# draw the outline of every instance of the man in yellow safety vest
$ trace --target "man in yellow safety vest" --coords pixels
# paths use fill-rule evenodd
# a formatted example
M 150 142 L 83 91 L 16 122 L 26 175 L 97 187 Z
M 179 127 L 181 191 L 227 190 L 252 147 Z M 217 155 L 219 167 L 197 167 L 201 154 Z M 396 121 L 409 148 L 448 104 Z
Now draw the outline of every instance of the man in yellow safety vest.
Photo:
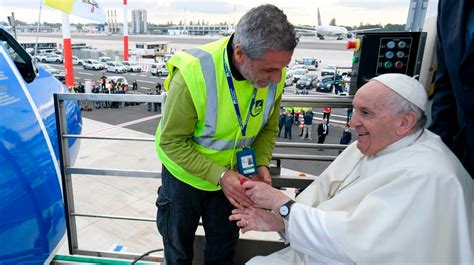
M 168 94 L 163 117 L 156 131 L 156 149 L 162 163 L 162 185 L 158 190 L 157 208 L 157 227 L 163 239 L 166 264 L 191 264 L 193 259 L 193 239 L 201 217 L 206 236 L 204 254 L 205 264 L 232 264 L 234 249 L 239 234 L 237 224 L 228 220 L 232 209 L 254 206 L 254 202 L 247 197 L 240 183 L 241 179 L 249 178 L 271 184 L 271 177 L 268 168 L 278 129 L 278 119 L 282 92 L 284 85 L 286 70 L 298 41 L 294 28 L 280 9 L 272 5 L 262 5 L 248 11 L 240 20 L 231 36 L 176 54 L 166 63 L 170 74 L 163 85 Z

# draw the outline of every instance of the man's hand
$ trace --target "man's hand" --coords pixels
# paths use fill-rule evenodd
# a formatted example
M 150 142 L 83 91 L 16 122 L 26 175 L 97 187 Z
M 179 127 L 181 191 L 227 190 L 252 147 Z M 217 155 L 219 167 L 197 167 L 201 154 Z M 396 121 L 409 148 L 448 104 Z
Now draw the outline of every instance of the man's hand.
M 267 209 L 271 209 L 275 212 L 278 212 L 280 206 L 291 199 L 280 191 L 262 182 L 256 181 L 247 181 L 241 185 L 245 190 L 245 194 L 253 201 L 255 202 L 255 206 L 261 208 Z
M 220 181 L 220 185 L 225 195 L 231 204 L 237 208 L 242 209 L 245 207 L 250 207 L 254 206 L 254 202 L 246 195 L 242 186 L 239 179 L 244 177 L 236 172 L 228 170 L 224 175 Z
M 256 181 L 260 181 L 265 183 L 269 185 L 271 185 L 271 177 L 269 169 L 265 166 L 259 166 L 257 170 L 257 175 L 253 176 L 252 179 L 252 180 Z
M 258 231 L 278 231 L 276 232 L 284 231 L 285 228 L 283 220 L 280 215 L 267 210 L 254 208 L 247 208 L 243 209 L 234 209 L 231 216 L 229 218 L 230 221 L 237 221 L 237 226 L 241 227 L 241 231 L 244 233 L 251 230 Z

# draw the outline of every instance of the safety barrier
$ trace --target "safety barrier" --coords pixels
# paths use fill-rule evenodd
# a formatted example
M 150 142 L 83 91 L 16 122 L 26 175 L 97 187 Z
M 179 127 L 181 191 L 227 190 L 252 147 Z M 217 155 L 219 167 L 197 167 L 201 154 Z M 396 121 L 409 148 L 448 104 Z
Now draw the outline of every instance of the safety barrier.
M 83 213 L 75 211 L 72 178 L 74 174 L 86 175 L 147 178 L 161 178 L 161 173 L 157 171 L 139 170 L 129 170 L 105 168 L 90 168 L 72 167 L 68 147 L 68 139 L 73 138 L 87 140 L 109 140 L 154 142 L 154 138 L 97 136 L 78 135 L 68 134 L 64 100 L 133 102 L 140 103 L 160 103 L 164 105 L 166 101 L 166 92 L 162 95 L 119 95 L 97 94 L 55 94 L 54 98 L 59 146 L 63 193 L 66 215 L 68 246 L 70 255 L 81 255 L 97 257 L 107 257 L 125 259 L 135 259 L 139 257 L 140 253 L 120 253 L 80 249 L 78 245 L 78 239 L 76 217 L 102 218 L 120 220 L 152 222 L 156 219 L 133 216 L 122 216 L 91 213 Z M 284 95 L 282 101 L 282 107 L 322 107 L 343 108 L 352 106 L 352 97 L 314 96 L 288 96 Z M 266 254 L 280 249 L 284 246 L 282 242 L 273 242 L 257 240 L 241 239 L 236 246 L 236 256 L 234 261 L 237 265 L 257 254 Z M 278 175 L 272 177 L 272 185 L 279 188 L 286 187 L 304 188 L 315 179 L 310 177 L 286 176 Z M 280 160 L 288 159 L 293 160 L 330 161 L 334 160 L 337 156 L 307 155 L 294 155 L 273 153 L 273 160 Z M 346 145 L 277 142 L 275 147 L 312 148 L 320 148 L 340 150 L 344 149 Z M 195 261 L 202 264 L 202 249 L 204 245 L 204 238 L 197 236 L 195 242 Z M 155 256 L 150 256 L 143 259 L 151 261 L 161 261 L 163 257 Z

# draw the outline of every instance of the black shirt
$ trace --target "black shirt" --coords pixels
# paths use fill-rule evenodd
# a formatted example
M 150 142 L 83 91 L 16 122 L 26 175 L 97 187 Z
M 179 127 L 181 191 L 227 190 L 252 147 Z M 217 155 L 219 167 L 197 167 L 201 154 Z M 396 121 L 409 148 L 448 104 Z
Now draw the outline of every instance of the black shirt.
M 245 80 L 245 79 L 237 69 L 235 68 L 233 58 L 233 47 L 232 43 L 233 43 L 234 34 L 232 34 L 227 45 L 227 53 L 228 57 L 230 60 L 230 68 L 232 75 L 236 80 L 241 81 Z

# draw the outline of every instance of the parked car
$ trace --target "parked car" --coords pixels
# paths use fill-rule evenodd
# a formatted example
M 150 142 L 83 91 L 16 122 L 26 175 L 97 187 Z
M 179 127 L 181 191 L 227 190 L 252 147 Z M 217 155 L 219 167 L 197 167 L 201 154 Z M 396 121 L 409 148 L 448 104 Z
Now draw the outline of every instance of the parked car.
M 110 76 L 108 77 L 107 77 L 106 81 L 107 83 L 111 81 L 112 80 L 115 82 L 113 83 L 117 83 L 126 84 L 124 85 L 128 86 L 128 82 L 126 78 L 123 76 Z
M 307 69 L 307 66 L 302 64 L 297 64 L 293 65 L 290 69 L 290 71 L 294 72 L 295 70 L 306 69 Z
M 296 83 L 297 83 L 297 82 L 300 78 L 308 73 L 308 70 L 306 69 L 298 69 L 293 71 L 293 82 Z
M 96 60 L 90 59 L 85 59 L 83 63 L 83 68 L 86 69 L 96 70 L 100 70 L 104 69 L 104 66 Z
M 72 56 L 72 63 L 75 65 L 83 65 L 83 61 L 84 62 L 81 58 L 80 60 L 77 56 Z
M 310 90 L 317 86 L 317 77 L 314 75 L 303 75 L 297 82 L 296 87 L 299 89 L 305 89 Z
M 98 61 L 101 63 L 105 64 L 105 63 L 113 61 L 112 60 L 110 57 L 106 56 L 101 56 L 103 57 L 99 57 Z
M 63 60 L 62 56 L 58 55 L 54 53 L 46 53 L 46 54 L 36 57 L 36 59 L 38 62 L 47 63 L 62 63 L 63 61 Z
M 164 76 L 169 74 L 168 69 L 167 71 L 166 64 L 164 63 L 155 63 L 151 65 L 151 73 L 154 77 L 156 75 L 160 76 Z
M 291 86 L 293 83 L 293 75 L 289 70 L 286 75 L 285 84 L 284 86 L 286 87 L 287 86 Z
M 106 64 L 108 73 L 109 72 L 122 73 L 128 72 L 125 66 L 119 63 L 111 62 L 107 62 Z
M 310 71 L 314 71 L 318 68 L 319 64 L 319 61 L 313 57 L 304 57 L 301 59 L 296 59 L 295 62 L 299 65 L 303 65 Z
M 55 77 L 64 84 L 65 82 L 65 72 L 55 68 L 47 64 L 38 64 L 36 65 L 42 68 L 53 75 Z
M 332 75 L 334 75 L 336 72 L 336 65 L 328 65 L 324 67 L 321 70 L 321 76 Z
M 332 92 L 336 81 L 337 85 L 343 85 L 341 81 L 342 81 L 342 76 L 340 75 L 335 76 L 337 77 L 332 76 L 328 76 L 323 78 L 318 82 L 316 87 L 316 91 L 320 92 L 324 92 L 329 93 L 327 92 Z
M 123 65 L 124 65 L 128 72 L 140 72 L 142 71 L 141 66 L 134 62 L 124 61 L 123 60 Z

